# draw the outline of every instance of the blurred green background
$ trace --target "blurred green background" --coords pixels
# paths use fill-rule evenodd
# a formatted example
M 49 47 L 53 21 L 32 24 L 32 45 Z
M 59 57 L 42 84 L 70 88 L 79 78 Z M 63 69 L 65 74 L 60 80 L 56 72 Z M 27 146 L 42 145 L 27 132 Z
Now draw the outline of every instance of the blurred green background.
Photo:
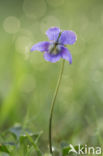
M 62 82 L 56 102 L 53 120 L 53 132 L 54 144 L 58 143 L 59 145 L 64 140 L 68 143 L 75 144 L 79 143 L 93 145 L 102 145 L 103 143 L 102 136 L 103 138 L 103 0 L 8 0 L 1 0 L 0 3 L 0 131 L 2 132 L 17 123 L 19 123 L 35 132 L 43 130 L 43 134 L 41 138 L 41 142 L 44 147 L 42 148 L 47 148 L 48 144 L 48 123 L 51 101 L 56 84 L 60 67 L 61 61 L 53 64 L 44 60 L 43 58 L 43 54 L 39 52 L 30 53 L 30 49 L 32 45 L 40 41 L 45 41 L 48 39 L 44 32 L 50 27 L 57 26 L 64 30 L 72 30 L 76 32 L 77 36 L 77 42 L 73 45 L 68 47 L 72 54 L 73 58 L 73 64 L 69 65 L 66 61 Z

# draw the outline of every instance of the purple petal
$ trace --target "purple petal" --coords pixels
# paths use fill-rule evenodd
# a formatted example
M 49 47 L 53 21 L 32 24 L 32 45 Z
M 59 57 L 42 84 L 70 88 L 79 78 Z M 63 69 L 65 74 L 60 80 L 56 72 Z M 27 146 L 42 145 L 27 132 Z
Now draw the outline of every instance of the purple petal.
M 63 44 L 74 44 L 76 42 L 77 38 L 76 34 L 72 31 L 63 31 L 61 34 L 61 36 L 59 40 L 60 43 Z
M 46 31 L 46 35 L 48 36 L 49 40 L 54 41 L 56 41 L 59 35 L 60 31 L 60 29 L 56 27 L 53 27 L 51 28 Z
M 50 43 L 51 42 L 42 41 L 44 42 L 40 42 L 36 44 L 33 46 L 32 45 L 31 52 L 34 51 L 39 51 L 43 52 L 44 51 L 48 51 L 48 50 Z
M 47 52 L 45 52 L 44 55 L 45 60 L 50 62 L 54 63 L 60 60 L 61 56 L 60 54 L 54 55 Z
M 72 63 L 72 56 L 69 50 L 65 47 L 61 47 L 61 51 L 60 54 L 61 52 L 61 57 L 66 60 L 68 60 L 71 65 Z

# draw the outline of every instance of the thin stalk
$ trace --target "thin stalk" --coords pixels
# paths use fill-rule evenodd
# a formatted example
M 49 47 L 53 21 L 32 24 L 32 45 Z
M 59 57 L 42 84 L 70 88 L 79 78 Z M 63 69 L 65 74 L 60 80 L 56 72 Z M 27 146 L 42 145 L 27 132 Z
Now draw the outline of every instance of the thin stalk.
M 58 79 L 57 85 L 55 90 L 53 98 L 51 104 L 50 114 L 49 123 L 49 143 L 50 153 L 53 154 L 52 147 L 52 124 L 53 112 L 56 99 L 59 89 L 62 78 L 63 73 L 64 69 L 64 65 L 65 61 L 64 59 L 61 66 L 60 73 Z

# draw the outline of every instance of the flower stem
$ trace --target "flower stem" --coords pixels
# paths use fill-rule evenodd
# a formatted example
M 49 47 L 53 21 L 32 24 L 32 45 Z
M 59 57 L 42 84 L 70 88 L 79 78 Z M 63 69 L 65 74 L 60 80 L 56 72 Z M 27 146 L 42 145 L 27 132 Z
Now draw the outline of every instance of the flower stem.
M 64 59 L 61 66 L 60 73 L 58 79 L 57 85 L 55 90 L 53 98 L 51 104 L 50 116 L 49 121 L 49 143 L 50 153 L 53 154 L 52 147 L 52 124 L 53 112 L 56 99 L 59 89 L 62 77 L 64 69 L 64 65 L 65 61 Z

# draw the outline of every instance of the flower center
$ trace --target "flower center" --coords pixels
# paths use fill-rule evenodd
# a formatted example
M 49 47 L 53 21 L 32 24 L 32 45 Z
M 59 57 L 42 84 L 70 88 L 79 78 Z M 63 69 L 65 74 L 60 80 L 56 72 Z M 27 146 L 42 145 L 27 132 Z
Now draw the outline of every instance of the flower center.
M 56 42 L 52 44 L 49 46 L 49 51 L 48 52 L 53 55 L 57 55 L 60 51 L 60 45 Z

